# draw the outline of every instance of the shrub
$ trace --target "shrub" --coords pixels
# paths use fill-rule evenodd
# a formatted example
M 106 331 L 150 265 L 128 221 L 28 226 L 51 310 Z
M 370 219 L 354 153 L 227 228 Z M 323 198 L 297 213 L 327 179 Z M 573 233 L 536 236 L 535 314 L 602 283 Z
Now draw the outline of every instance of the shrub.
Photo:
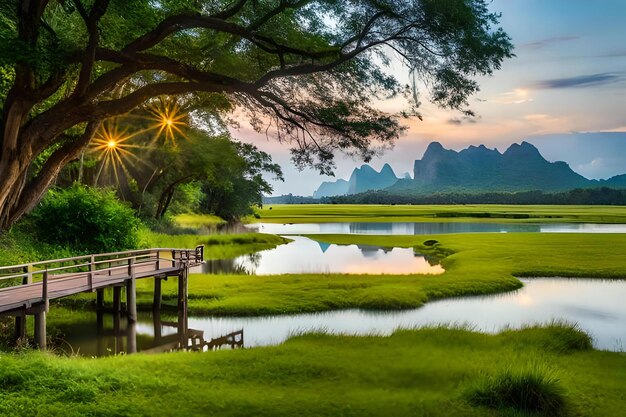
M 501 412 L 511 411 L 525 413 L 533 413 L 545 416 L 563 416 L 565 405 L 565 394 L 557 378 L 538 368 L 521 372 L 515 372 L 507 370 L 498 375 L 484 378 L 479 384 L 468 393 L 468 401 L 474 405 L 486 407 L 499 410 Z
M 136 248 L 138 241 L 138 230 L 139 222 L 132 209 L 119 201 L 113 191 L 86 187 L 81 185 L 74 185 L 66 189 L 56 189 L 50 190 L 44 199 L 31 215 L 37 233 L 40 239 L 45 242 L 67 246 L 76 251 L 88 253 L 116 251 Z

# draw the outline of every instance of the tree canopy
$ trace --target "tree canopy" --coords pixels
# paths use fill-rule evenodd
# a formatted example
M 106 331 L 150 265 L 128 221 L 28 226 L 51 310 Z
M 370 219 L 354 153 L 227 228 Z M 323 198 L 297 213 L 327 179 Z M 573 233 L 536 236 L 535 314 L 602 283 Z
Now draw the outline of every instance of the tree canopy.
M 206 125 L 223 130 L 228 120 L 227 111 L 241 110 L 260 132 L 271 128 L 280 139 L 291 144 L 295 164 L 312 166 L 325 173 L 332 171 L 334 152 L 340 150 L 369 160 L 379 148 L 393 143 L 402 130 L 401 117 L 416 114 L 419 102 L 416 87 L 423 84 L 429 92 L 429 99 L 441 106 L 470 113 L 468 97 L 479 89 L 474 77 L 493 73 L 507 57 L 512 56 L 510 39 L 498 25 L 499 16 L 489 10 L 487 0 L 161 0 L 7 0 L 0 5 L 0 176 L 0 229 L 9 226 L 35 205 L 65 164 L 76 159 L 105 119 L 124 114 L 161 95 L 181 95 L 197 104 L 196 116 Z M 374 107 L 375 100 L 402 95 L 407 98 L 407 111 L 391 115 Z M 398 56 L 415 82 L 406 87 L 386 67 L 392 55 Z

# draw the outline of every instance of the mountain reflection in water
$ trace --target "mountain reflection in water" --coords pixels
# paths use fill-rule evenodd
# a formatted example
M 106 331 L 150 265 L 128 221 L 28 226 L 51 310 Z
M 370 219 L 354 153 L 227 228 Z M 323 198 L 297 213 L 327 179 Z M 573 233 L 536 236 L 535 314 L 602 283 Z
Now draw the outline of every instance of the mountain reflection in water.
M 231 259 L 208 261 L 203 265 L 193 269 L 191 273 L 267 275 L 274 274 L 301 273 L 334 273 L 357 274 L 440 274 L 445 271 L 439 264 L 438 259 L 415 253 L 412 248 L 395 248 L 366 245 L 338 245 L 319 242 L 302 236 L 291 236 L 292 242 L 264 251 Z

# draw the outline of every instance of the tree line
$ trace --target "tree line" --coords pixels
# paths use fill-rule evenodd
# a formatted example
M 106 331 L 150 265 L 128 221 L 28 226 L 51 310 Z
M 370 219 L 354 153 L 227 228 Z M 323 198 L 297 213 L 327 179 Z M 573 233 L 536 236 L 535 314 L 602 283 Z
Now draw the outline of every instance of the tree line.
M 577 189 L 567 191 L 550 193 L 537 190 L 533 191 L 507 193 L 503 192 L 475 193 L 435 193 L 427 195 L 411 195 L 393 194 L 386 191 L 371 191 L 353 195 L 326 197 L 316 201 L 323 204 L 414 204 L 418 205 L 441 204 L 496 204 L 539 205 L 626 205 L 626 190 L 603 187 L 599 188 Z

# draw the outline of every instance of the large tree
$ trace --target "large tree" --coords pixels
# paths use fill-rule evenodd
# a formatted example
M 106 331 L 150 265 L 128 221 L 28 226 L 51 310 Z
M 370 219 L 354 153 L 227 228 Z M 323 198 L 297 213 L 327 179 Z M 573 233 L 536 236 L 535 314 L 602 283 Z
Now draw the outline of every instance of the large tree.
M 155 96 L 196 94 L 210 102 L 225 100 L 230 107 L 244 110 L 256 128 L 264 130 L 269 122 L 279 138 L 292 144 L 294 162 L 328 172 L 332 167 L 332 153 L 338 149 L 368 159 L 379 145 L 391 144 L 401 130 L 398 117 L 416 112 L 418 101 L 414 89 L 404 87 L 385 67 L 393 53 L 404 63 L 416 86 L 424 84 L 430 92 L 430 99 L 441 106 L 467 111 L 467 98 L 479 88 L 473 77 L 492 73 L 511 52 L 510 38 L 498 27 L 498 15 L 488 11 L 487 0 L 48 0 L 2 0 L 0 8 L 0 230 L 7 228 L 36 204 L 64 165 L 78 157 L 104 119 L 126 113 Z M 371 105 L 375 100 L 404 93 L 409 100 L 408 113 L 387 115 Z

